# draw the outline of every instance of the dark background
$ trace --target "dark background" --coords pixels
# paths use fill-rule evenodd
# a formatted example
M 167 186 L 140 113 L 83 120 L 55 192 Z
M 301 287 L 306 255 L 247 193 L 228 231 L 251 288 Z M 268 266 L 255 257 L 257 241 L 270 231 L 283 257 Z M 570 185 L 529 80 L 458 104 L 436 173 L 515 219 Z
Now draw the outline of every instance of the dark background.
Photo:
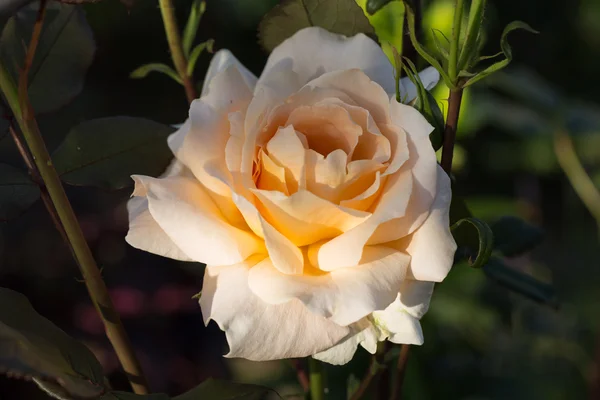
M 511 37 L 515 59 L 509 71 L 493 82 L 483 83 L 469 91 L 461 118 L 456 176 L 474 214 L 490 222 L 504 214 L 517 215 L 546 230 L 544 243 L 530 254 L 506 261 L 512 266 L 553 284 L 561 305 L 559 311 L 533 302 L 492 283 L 482 272 L 458 264 L 437 288 L 429 313 L 423 319 L 425 346 L 412 347 L 405 387 L 405 399 L 600 399 L 600 266 L 597 225 L 571 187 L 557 163 L 552 148 L 552 112 L 542 115 L 548 124 L 537 126 L 529 117 L 530 104 L 511 95 L 504 77 L 521 89 L 540 90 L 537 81 L 550 82 L 567 108 L 585 111 L 585 123 L 573 132 L 578 151 L 592 176 L 600 179 L 600 100 L 600 0 L 491 0 L 486 18 L 487 54 L 495 54 L 503 27 L 515 18 L 527 22 L 542 34 L 514 33 Z M 201 289 L 202 265 L 176 262 L 133 249 L 123 240 L 127 230 L 126 202 L 131 189 L 110 193 L 94 189 L 69 187 L 68 193 L 154 390 L 178 395 L 209 376 L 270 385 L 284 393 L 299 393 L 293 370 L 284 362 L 255 363 L 221 358 L 226 351 L 224 336 L 214 324 L 205 329 L 197 302 L 190 298 Z M 116 0 L 107 0 L 85 6 L 97 43 L 97 52 L 82 93 L 72 103 L 52 115 L 40 117 L 41 129 L 51 150 L 58 145 L 71 127 L 82 121 L 103 116 L 124 115 L 144 117 L 171 124 L 182 122 L 188 114 L 183 89 L 163 75 L 152 74 L 144 80 L 130 80 L 127 75 L 139 65 L 150 62 L 171 63 L 156 0 L 140 0 L 129 10 Z M 126 389 L 127 384 L 103 332 L 76 267 L 40 202 L 20 217 L 0 225 L 0 285 L 24 293 L 38 312 L 90 346 L 104 365 L 114 387 Z M 256 25 L 275 0 L 210 0 L 198 34 L 198 41 L 214 38 L 216 48 L 228 48 L 258 76 L 268 55 L 256 44 Z M 0 399 L 48 399 L 31 383 L 0 378 Z M 430 20 L 449 22 L 448 2 L 436 0 L 425 3 L 426 29 Z M 0 140 L 0 160 L 15 166 L 22 165 L 8 137 Z M 332 382 L 343 372 L 354 370 L 361 379 L 366 357 L 362 349 L 349 367 L 329 371 Z M 211 55 L 202 55 L 195 77 L 200 82 Z M 181 25 L 185 20 L 190 1 L 176 1 Z M 535 79 L 519 79 L 523 73 L 534 74 Z

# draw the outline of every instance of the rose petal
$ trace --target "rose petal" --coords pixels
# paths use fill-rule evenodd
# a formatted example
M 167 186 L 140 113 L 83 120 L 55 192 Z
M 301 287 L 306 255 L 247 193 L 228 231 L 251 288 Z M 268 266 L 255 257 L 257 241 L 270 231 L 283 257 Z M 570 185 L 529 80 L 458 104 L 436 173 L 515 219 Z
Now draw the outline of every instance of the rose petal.
M 365 318 L 350 326 L 352 330 L 350 334 L 336 345 L 322 352 L 313 355 L 313 358 L 335 365 L 343 365 L 351 361 L 356 351 L 358 345 L 362 344 L 364 348 L 372 354 L 376 352 L 377 343 L 380 339 L 378 330 Z
M 383 188 L 381 175 L 379 171 L 376 171 L 374 179 L 372 184 L 365 191 L 358 195 L 350 199 L 341 201 L 340 204 L 341 206 L 364 211 L 368 210 L 379 196 L 380 190 Z
M 446 173 L 438 165 L 437 172 L 437 194 L 427 218 L 419 228 L 410 235 L 389 244 L 397 248 L 412 255 L 410 271 L 416 280 L 439 282 L 443 280 L 453 265 L 454 256 L 457 246 L 449 228 L 449 210 L 451 199 L 451 189 L 450 180 Z
M 363 34 L 359 34 L 349 38 L 344 36 L 331 33 L 319 27 L 310 27 L 301 30 L 286 40 L 273 50 L 262 73 L 257 86 L 268 79 L 273 69 L 283 62 L 291 63 L 286 66 L 298 74 L 299 81 L 305 83 L 318 76 L 328 72 L 355 68 L 363 71 L 369 77 L 380 85 L 389 93 L 393 93 L 395 89 L 394 72 L 393 67 L 378 44 Z M 297 91 L 296 85 L 289 85 L 288 94 Z
M 422 281 L 407 278 L 402 283 L 399 294 L 397 299 L 400 303 L 405 311 L 415 318 L 420 319 L 428 310 L 435 284 L 434 282 Z
M 306 151 L 306 186 L 307 190 L 316 195 L 333 203 L 339 203 L 341 191 L 340 186 L 346 181 L 346 168 L 348 156 L 343 150 L 339 149 L 332 152 L 325 157 L 321 154 L 311 149 Z
M 261 261 L 261 257 L 253 257 L 243 263 L 230 266 L 207 266 L 205 274 L 203 288 L 200 304 L 205 323 L 213 319 L 226 334 L 230 350 L 226 357 L 240 357 L 257 361 L 302 357 L 311 355 L 329 348 L 348 335 L 349 330 L 310 312 L 297 300 L 278 305 L 269 305 L 261 300 L 251 292 L 248 286 L 248 273 L 257 262 Z
M 314 243 L 322 239 L 334 237 L 350 229 L 364 221 L 370 214 L 365 212 L 353 210 L 341 207 L 304 190 L 300 190 L 290 196 L 286 196 L 279 192 L 258 190 L 253 191 L 261 203 L 261 214 L 280 232 L 298 246 L 302 246 Z
M 282 192 L 283 194 L 290 195 L 286 184 L 285 169 L 277 164 L 261 149 L 259 152 L 259 159 L 262 166 L 262 171 L 257 181 L 256 185 L 258 189 L 267 190 L 272 190 Z
M 266 149 L 272 160 L 285 169 L 286 182 L 289 193 L 294 193 L 300 188 L 305 186 L 305 155 L 306 149 L 301 138 L 301 133 L 295 131 L 293 125 L 278 129 L 276 135 L 266 144 Z
M 321 247 L 318 254 L 319 268 L 330 271 L 342 268 L 355 266 L 362 257 L 363 249 L 370 237 L 381 224 L 390 220 L 404 216 L 408 204 L 411 196 L 413 181 L 411 170 L 399 172 L 389 177 L 373 214 L 362 223 L 332 239 Z
M 294 299 L 301 300 L 312 313 L 321 315 L 342 326 L 346 326 L 377 310 L 385 309 L 397 297 L 398 289 L 405 276 L 410 257 L 405 254 L 386 247 L 369 247 L 364 248 L 364 255 L 359 264 L 352 268 L 340 269 L 326 274 L 320 273 L 317 269 L 300 276 L 294 276 L 283 274 L 273 267 L 271 260 L 266 259 L 251 269 L 249 276 L 249 285 L 252 291 L 263 300 L 271 304 L 282 304 Z
M 383 311 L 378 311 L 374 312 L 372 317 L 375 325 L 391 342 L 399 344 L 408 344 L 421 345 L 424 341 L 419 319 L 410 314 L 403 306 L 399 298 Z
M 302 253 L 299 248 L 293 245 L 293 243 L 274 228 L 263 218 L 259 216 L 268 253 L 273 266 L 280 272 L 286 274 L 303 274 L 304 258 Z
M 195 261 L 213 264 L 225 265 L 237 263 L 242 261 L 252 254 L 265 252 L 263 241 L 250 232 L 241 230 L 229 224 L 200 184 L 191 179 L 182 177 L 170 177 L 159 179 L 139 175 L 133 177 L 137 185 L 142 186 L 147 193 L 151 215 L 176 245 L 186 254 Z
M 238 60 L 228 49 L 223 49 L 216 52 L 212 58 L 208 69 L 204 79 L 201 97 L 203 97 L 209 93 L 210 83 L 214 77 L 224 71 L 231 66 L 233 66 L 239 70 L 247 86 L 253 90 L 257 81 L 257 77 L 253 74 L 242 64 Z

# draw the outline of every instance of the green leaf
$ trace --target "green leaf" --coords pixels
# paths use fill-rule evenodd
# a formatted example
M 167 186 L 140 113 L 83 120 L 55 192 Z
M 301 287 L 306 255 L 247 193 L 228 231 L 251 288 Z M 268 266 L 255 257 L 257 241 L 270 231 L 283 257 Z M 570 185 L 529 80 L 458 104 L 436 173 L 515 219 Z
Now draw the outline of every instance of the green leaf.
M 483 268 L 484 273 L 491 279 L 510 290 L 518 293 L 540 303 L 548 305 L 554 308 L 558 308 L 558 303 L 554 289 L 551 285 L 539 281 L 533 277 L 505 265 L 500 259 L 493 257 L 486 264 Z
M 86 20 L 83 11 L 77 6 L 51 2 L 48 6 L 45 20 L 39 42 L 29 75 L 29 98 L 36 113 L 44 113 L 57 110 L 69 102 L 82 90 L 86 72 L 94 57 L 95 45 L 91 29 Z M 7 22 L 0 37 L 0 61 L 10 69 L 16 81 L 25 59 L 26 47 L 30 40 L 31 34 L 38 10 L 37 3 L 22 9 Z
M 366 5 L 366 11 L 371 15 L 375 14 L 377 12 L 382 8 L 392 1 L 393 0 L 367 0 Z
M 513 21 L 506 26 L 502 34 L 500 42 L 501 50 L 505 57 L 506 58 L 493 64 L 466 81 L 463 87 L 467 87 L 488 76 L 493 73 L 505 68 L 512 60 L 512 50 L 508 42 L 508 34 L 515 30 L 522 29 L 534 33 L 540 33 L 521 21 Z
M 542 230 L 517 217 L 511 216 L 505 216 L 491 224 L 491 228 L 494 235 L 494 248 L 508 257 L 516 256 L 524 253 L 532 249 L 542 242 L 544 235 Z
M 473 0 L 469 12 L 468 22 L 465 39 L 460 52 L 458 67 L 459 71 L 471 67 L 471 60 L 472 60 L 477 58 L 483 31 L 482 26 L 484 19 L 485 8 L 487 0 Z
M 213 51 L 214 40 L 211 39 L 196 46 L 191 53 L 188 63 L 187 67 L 187 71 L 188 75 L 192 76 L 195 68 L 196 63 L 199 57 L 205 49 L 210 53 L 214 52 Z
M 174 398 L 173 400 L 261 400 L 266 399 L 276 393 L 271 389 L 257 385 L 241 384 L 226 381 L 216 380 L 210 378 L 195 388 L 181 395 Z
M 38 185 L 34 183 L 26 172 L 8 165 L 0 163 L 0 221 L 4 221 L 19 216 L 25 210 L 29 208 L 40 196 L 40 191 Z
M 38 314 L 23 295 L 8 289 L 0 288 L 0 370 L 10 375 L 31 378 L 44 390 L 50 392 L 60 399 L 96 399 L 104 392 L 102 367 L 88 348 L 69 336 L 51 322 Z
M 83 122 L 72 129 L 52 157 L 56 168 L 63 181 L 69 184 L 85 186 L 94 186 L 109 190 L 120 189 L 132 185 L 131 174 L 137 174 L 155 176 L 159 175 L 165 170 L 173 156 L 167 145 L 167 138 L 174 128 L 141 118 L 125 117 L 110 117 Z
M 479 268 L 483 266 L 489 259 L 492 253 L 494 238 L 493 233 L 489 226 L 484 222 L 474 217 L 462 218 L 450 227 L 454 234 L 454 231 L 466 222 L 470 224 L 477 229 L 478 237 L 478 247 L 477 254 L 474 261 L 472 256 L 468 257 L 472 267 Z M 460 246 L 459 240 L 455 239 Z
M 361 8 L 356 4 L 355 0 L 283 0 L 264 16 L 259 26 L 258 34 L 260 43 L 267 51 L 271 51 L 282 42 L 293 35 L 298 31 L 309 26 L 318 26 L 335 33 L 352 36 L 358 33 L 374 34 L 374 30 Z
M 189 16 L 185 27 L 182 36 L 182 44 L 184 52 L 187 58 L 189 58 L 190 52 L 202 17 L 206 9 L 206 4 L 204 0 L 194 0 L 191 7 Z
M 183 80 L 179 76 L 176 71 L 167 65 L 159 63 L 150 63 L 139 67 L 130 73 L 130 78 L 137 79 L 145 78 L 150 72 L 156 72 L 164 74 L 168 76 L 180 84 L 183 84 Z
M 433 132 L 429 136 L 433 147 L 435 151 L 439 150 L 442 146 L 443 142 L 443 134 L 445 127 L 443 114 L 436 100 L 430 92 L 424 86 L 419 76 L 415 65 L 410 59 L 404 58 L 403 67 L 409 78 L 417 88 L 417 99 L 414 106 L 427 120 L 434 128 Z

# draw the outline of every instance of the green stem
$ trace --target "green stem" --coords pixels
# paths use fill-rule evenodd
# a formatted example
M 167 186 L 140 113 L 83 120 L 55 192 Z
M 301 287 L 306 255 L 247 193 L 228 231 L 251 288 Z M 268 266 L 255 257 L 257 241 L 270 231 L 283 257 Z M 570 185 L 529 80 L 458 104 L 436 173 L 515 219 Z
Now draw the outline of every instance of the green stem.
M 578 157 L 571 139 L 567 132 L 559 128 L 554 135 L 554 147 L 558 162 L 571 184 L 573 188 L 588 210 L 596 220 L 598 226 L 599 238 L 600 236 L 600 193 L 587 173 Z
M 107 335 L 132 385 L 133 390 L 140 395 L 148 393 L 147 385 L 140 366 L 118 314 L 115 309 L 105 284 L 82 232 L 44 142 L 27 98 L 19 99 L 17 87 L 4 65 L 0 64 L 0 89 L 3 93 L 20 127 L 33 159 L 46 188 L 73 250 L 91 298 L 103 321 Z
M 453 28 L 452 31 L 452 38 L 449 57 L 448 72 L 449 77 L 453 84 L 456 85 L 458 77 L 458 59 L 460 51 L 460 41 L 462 20 L 464 4 L 464 0 L 456 0 Z
M 187 73 L 187 59 L 185 55 L 180 34 L 175 15 L 175 9 L 172 3 L 172 0 L 159 0 L 159 3 L 168 42 L 173 62 L 177 72 L 182 80 L 185 89 L 188 102 L 190 103 L 197 98 L 197 93 L 193 83 L 193 78 Z
M 317 360 L 311 357 L 309 359 L 309 372 L 310 390 L 311 400 L 324 400 L 324 379 L 322 367 L 321 363 Z
M 455 141 L 458 124 L 463 92 L 463 89 L 451 89 L 448 104 L 448 113 L 444 132 L 441 165 L 448 175 L 450 176 L 453 158 L 453 152 Z

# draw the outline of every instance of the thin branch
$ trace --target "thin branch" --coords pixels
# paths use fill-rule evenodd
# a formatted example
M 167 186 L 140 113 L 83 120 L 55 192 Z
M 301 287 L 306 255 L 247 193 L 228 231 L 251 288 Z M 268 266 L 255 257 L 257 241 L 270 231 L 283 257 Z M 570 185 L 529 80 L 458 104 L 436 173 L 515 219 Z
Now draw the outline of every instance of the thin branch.
M 450 175 L 451 171 L 453 157 L 453 153 L 457 129 L 463 92 L 463 89 L 451 89 L 448 104 L 448 112 L 444 134 L 441 165 L 448 175 Z
M 354 393 L 352 395 L 350 400 L 359 400 L 364 398 L 370 388 L 376 383 L 376 379 L 381 373 L 384 369 L 384 360 L 388 342 L 384 342 L 381 346 L 382 347 L 378 346 L 378 351 L 371 357 L 371 361 L 366 374 L 361 383 Z
M 18 87 L 4 65 L 0 64 L 0 88 L 10 107 L 20 127 L 36 167 L 47 189 L 50 198 L 71 245 L 91 298 L 104 324 L 107 335 L 132 385 L 133 390 L 139 394 L 147 394 L 148 390 L 146 381 L 127 335 L 110 297 L 107 289 L 80 227 L 45 144 L 34 116 L 33 110 L 28 97 L 28 90 L 27 76 L 32 63 L 42 27 L 46 1 L 42 0 L 27 52 L 24 66 L 21 72 Z
M 578 157 L 571 139 L 567 132 L 562 129 L 557 129 L 554 135 L 554 148 L 557 159 L 560 165 L 575 191 L 591 214 L 596 220 L 600 235 L 600 193 L 587 173 Z
M 410 345 L 406 344 L 401 345 L 400 353 L 397 364 L 396 373 L 393 382 L 392 393 L 389 400 L 402 400 L 402 391 L 405 374 L 406 370 L 410 347 Z
M 187 71 L 187 65 L 188 61 L 185 56 L 183 49 L 181 38 L 175 15 L 175 9 L 172 3 L 172 0 L 159 0 L 160 7 L 166 34 L 172 57 L 176 70 L 183 82 L 188 102 L 190 103 L 197 98 L 197 93 L 192 78 Z

